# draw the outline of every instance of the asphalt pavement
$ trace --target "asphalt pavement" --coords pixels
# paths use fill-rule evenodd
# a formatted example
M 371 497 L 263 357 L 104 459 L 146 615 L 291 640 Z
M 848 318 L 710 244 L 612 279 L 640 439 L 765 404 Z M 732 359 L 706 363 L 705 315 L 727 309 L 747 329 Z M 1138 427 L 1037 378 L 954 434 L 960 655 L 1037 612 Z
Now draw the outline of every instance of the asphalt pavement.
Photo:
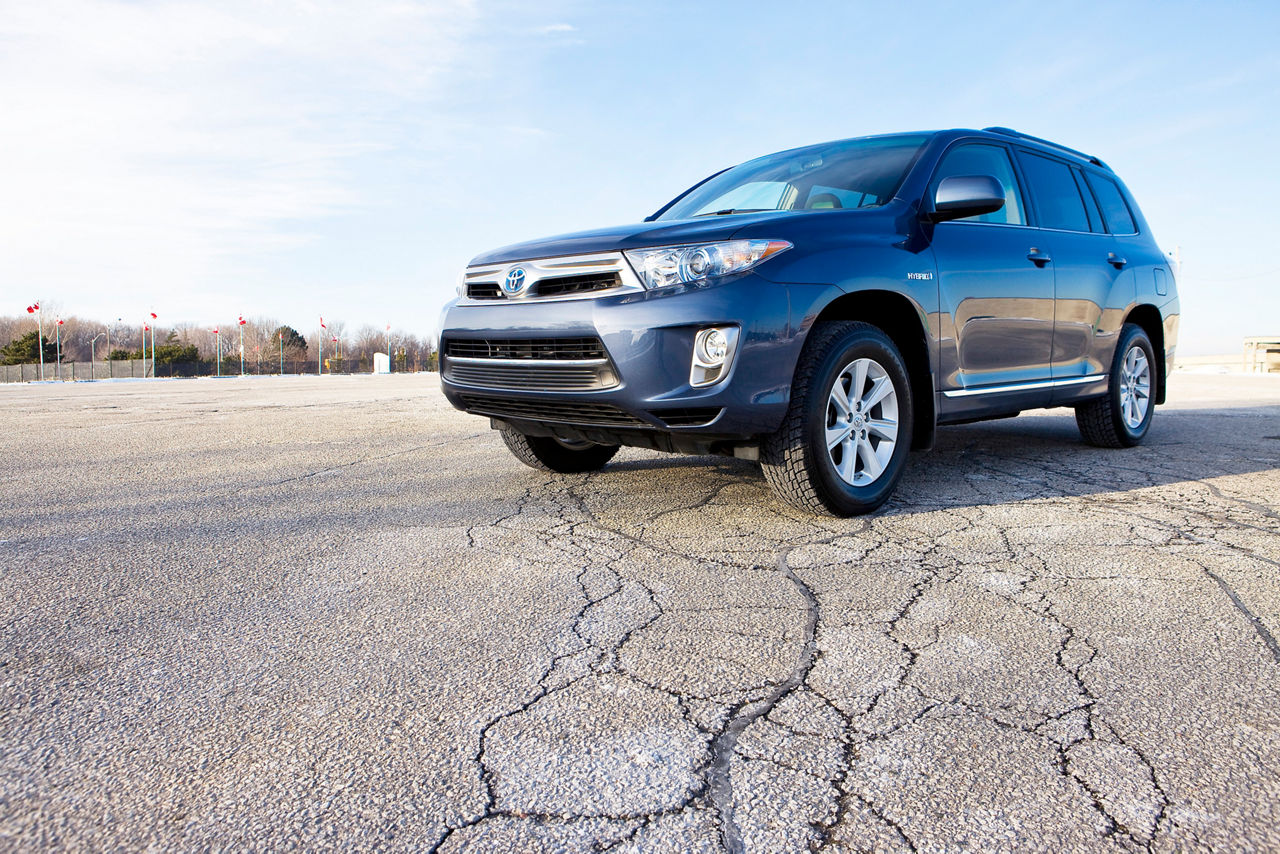
M 186 380 L 0 386 L 0 849 L 365 849 L 458 851 L 1134 851 L 1280 850 L 1280 376 L 1176 375 L 1145 446 L 1120 452 L 1084 446 L 1066 409 L 941 430 L 935 450 L 914 455 L 895 499 L 875 516 L 842 521 L 805 516 L 776 500 L 752 463 L 626 449 L 601 473 L 553 477 L 522 467 L 483 420 L 448 408 L 434 375 Z

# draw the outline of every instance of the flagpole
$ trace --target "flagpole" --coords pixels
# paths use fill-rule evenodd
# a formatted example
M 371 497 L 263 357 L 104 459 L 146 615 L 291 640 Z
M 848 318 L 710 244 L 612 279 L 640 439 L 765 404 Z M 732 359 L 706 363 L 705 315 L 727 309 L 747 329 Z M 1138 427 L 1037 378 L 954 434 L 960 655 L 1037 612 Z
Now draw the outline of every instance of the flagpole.
M 43 351 L 42 313 L 42 311 L 36 303 L 37 312 L 38 330 L 38 341 L 37 341 L 40 360 L 40 380 L 44 382 L 45 376 L 44 368 Z

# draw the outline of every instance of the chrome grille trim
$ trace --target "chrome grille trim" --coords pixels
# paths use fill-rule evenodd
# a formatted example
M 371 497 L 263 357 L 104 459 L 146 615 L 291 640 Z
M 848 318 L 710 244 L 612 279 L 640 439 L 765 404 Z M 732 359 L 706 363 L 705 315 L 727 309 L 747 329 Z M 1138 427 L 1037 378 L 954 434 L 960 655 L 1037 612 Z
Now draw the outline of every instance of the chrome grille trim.
M 499 303 L 545 302 L 592 299 L 633 291 L 644 291 L 643 286 L 624 256 L 618 252 L 602 253 L 471 266 L 464 270 L 461 305 L 481 305 Z M 602 284 L 607 282 L 609 274 L 615 275 L 617 284 L 595 290 L 580 290 L 548 296 L 538 296 L 539 283 L 579 277 L 599 277 Z M 507 297 L 500 286 L 510 271 L 518 267 L 525 271 L 528 294 L 517 297 Z

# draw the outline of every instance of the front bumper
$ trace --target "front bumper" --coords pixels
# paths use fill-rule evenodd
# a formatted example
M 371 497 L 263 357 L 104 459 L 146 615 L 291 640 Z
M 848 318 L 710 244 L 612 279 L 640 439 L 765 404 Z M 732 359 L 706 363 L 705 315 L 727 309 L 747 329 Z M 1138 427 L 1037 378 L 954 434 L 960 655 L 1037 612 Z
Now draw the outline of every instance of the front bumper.
M 713 439 L 747 440 L 776 430 L 788 406 L 794 368 L 802 341 L 791 325 L 788 288 L 748 272 L 713 284 L 634 292 L 567 301 L 456 301 L 447 306 L 441 324 L 441 382 L 446 397 L 458 409 L 497 418 L 527 432 L 655 446 L 651 433 L 700 438 L 700 446 Z M 448 352 L 452 341 L 567 339 L 596 337 L 603 343 L 615 385 L 597 390 L 575 391 L 522 388 L 488 379 L 476 385 L 475 372 L 452 371 Z M 722 379 L 709 387 L 693 387 L 689 380 L 695 333 L 708 326 L 737 326 L 740 332 L 733 361 Z

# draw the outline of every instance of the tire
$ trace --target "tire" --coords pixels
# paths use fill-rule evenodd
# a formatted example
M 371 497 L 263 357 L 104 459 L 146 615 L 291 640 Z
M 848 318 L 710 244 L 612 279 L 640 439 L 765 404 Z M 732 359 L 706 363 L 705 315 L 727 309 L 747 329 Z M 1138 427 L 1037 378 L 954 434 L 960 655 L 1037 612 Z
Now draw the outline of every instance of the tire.
M 1142 328 L 1134 324 L 1125 324 L 1122 329 L 1108 377 L 1108 390 L 1105 396 L 1078 405 L 1075 410 L 1078 428 L 1085 442 L 1095 446 L 1109 448 L 1133 447 L 1141 443 L 1149 430 L 1154 413 L 1154 393 L 1156 382 L 1156 362 L 1150 339 Z
M 873 512 L 889 498 L 902 475 L 912 439 L 913 407 L 908 371 L 896 345 L 882 330 L 868 323 L 843 321 L 818 323 L 809 335 L 797 366 L 789 408 L 780 428 L 761 447 L 761 463 L 766 479 L 782 499 L 797 508 L 820 515 L 851 516 Z
M 562 473 L 578 473 L 599 470 L 618 452 L 620 446 L 595 444 L 588 442 L 570 442 L 547 437 L 528 436 L 508 427 L 500 430 L 503 441 L 516 458 L 530 467 L 541 470 Z

